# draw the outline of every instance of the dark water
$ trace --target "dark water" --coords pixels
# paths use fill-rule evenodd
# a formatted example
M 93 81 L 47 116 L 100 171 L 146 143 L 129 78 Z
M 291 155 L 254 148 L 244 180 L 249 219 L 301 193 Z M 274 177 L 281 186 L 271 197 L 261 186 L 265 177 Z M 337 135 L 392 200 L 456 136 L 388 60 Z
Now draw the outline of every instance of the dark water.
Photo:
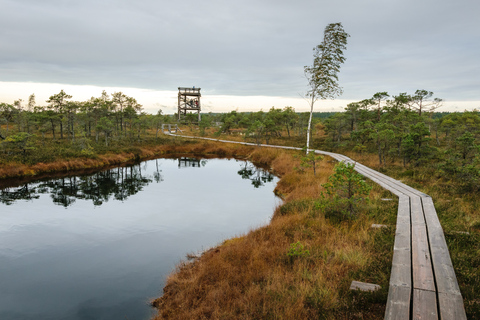
M 161 295 L 165 278 L 186 254 L 202 250 L 268 222 L 279 200 L 272 194 L 277 178 L 245 161 L 223 160 L 157 159 L 131 167 L 117 168 L 88 176 L 60 178 L 31 183 L 18 187 L 0 190 L 0 319 L 147 319 L 156 312 L 147 305 L 150 299 Z

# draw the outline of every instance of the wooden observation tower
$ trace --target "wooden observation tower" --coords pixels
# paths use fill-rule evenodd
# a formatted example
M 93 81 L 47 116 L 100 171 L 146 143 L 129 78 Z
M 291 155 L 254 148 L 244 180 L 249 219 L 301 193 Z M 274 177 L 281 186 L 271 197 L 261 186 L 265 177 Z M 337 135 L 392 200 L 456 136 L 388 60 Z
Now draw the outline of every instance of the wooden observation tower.
M 201 88 L 197 88 L 193 87 L 194 88 L 184 87 L 178 87 L 179 92 L 178 95 L 178 120 L 180 121 L 185 120 L 187 113 L 198 113 L 198 123 L 201 119 L 200 113 L 201 109 L 200 99 L 201 95 L 200 92 Z

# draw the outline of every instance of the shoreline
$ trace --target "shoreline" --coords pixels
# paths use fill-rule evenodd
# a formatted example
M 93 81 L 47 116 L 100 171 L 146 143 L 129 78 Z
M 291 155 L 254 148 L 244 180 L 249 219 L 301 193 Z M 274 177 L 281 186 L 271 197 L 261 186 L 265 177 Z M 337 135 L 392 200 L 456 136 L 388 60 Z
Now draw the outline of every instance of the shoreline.
M 87 174 L 115 167 L 131 165 L 143 161 L 159 158 L 175 158 L 184 155 L 206 158 L 234 158 L 250 160 L 248 154 L 252 152 L 255 148 L 246 146 L 247 152 L 243 151 L 237 152 L 237 148 L 223 148 L 215 143 L 209 142 L 205 143 L 200 141 L 194 144 L 188 145 L 160 144 L 152 146 L 147 145 L 137 148 L 137 152 L 107 153 L 91 158 L 82 158 L 59 160 L 46 163 L 41 162 L 33 165 L 27 165 L 19 163 L 13 163 L 5 165 L 0 165 L 0 188 L 11 187 L 15 187 L 21 184 L 50 177 L 68 176 L 72 175 Z M 257 161 L 260 166 L 266 164 Z M 201 143 L 201 148 L 197 145 Z
M 251 312 L 264 314 L 248 302 L 260 299 L 275 314 L 310 316 L 323 310 L 328 313 L 350 313 L 354 311 L 372 314 L 370 310 L 364 310 L 360 304 L 364 297 L 352 301 L 347 290 L 347 283 L 352 276 L 369 267 L 367 262 L 373 253 L 369 253 L 374 245 L 367 234 L 371 218 L 362 218 L 362 222 L 340 226 L 333 225 L 321 214 L 316 213 L 314 197 L 318 195 L 319 185 L 325 182 L 333 167 L 333 163 L 326 160 L 321 163 L 323 173 L 314 176 L 310 169 L 306 172 L 295 170 L 301 164 L 296 155 L 298 151 L 240 145 L 225 145 L 214 141 L 190 143 L 184 140 L 176 140 L 166 144 L 137 147 L 135 153 L 105 154 L 92 159 L 81 159 L 57 161 L 47 164 L 11 166 L 8 178 L 0 181 L 16 181 L 37 180 L 43 176 L 62 175 L 72 175 L 80 172 L 95 171 L 112 166 L 119 166 L 159 157 L 173 157 L 181 155 L 216 158 L 238 158 L 269 167 L 280 179 L 274 192 L 284 198 L 286 206 L 277 209 L 268 225 L 254 230 L 243 237 L 230 239 L 199 256 L 193 264 L 181 264 L 170 273 L 161 297 L 153 300 L 157 307 L 161 305 L 159 313 L 179 312 L 175 306 L 179 298 L 193 303 L 198 292 L 189 292 L 196 287 L 209 309 L 215 307 L 217 312 L 231 314 L 235 311 L 228 311 L 229 304 L 243 304 L 245 315 Z M 292 260 L 285 255 L 290 245 L 300 240 L 311 252 L 311 257 L 299 257 Z M 304 304 L 314 298 L 319 287 L 334 288 L 338 286 L 338 290 L 332 291 L 322 299 L 325 309 L 316 303 L 299 308 L 297 300 Z M 221 285 L 224 296 L 231 296 L 233 300 L 226 301 L 226 306 L 208 299 Z M 203 274 L 202 266 L 218 263 L 220 260 L 228 259 L 228 265 L 214 265 L 208 272 L 214 272 L 215 276 Z M 204 306 L 193 305 L 183 308 L 192 316 L 198 312 L 204 313 Z M 373 302 L 375 313 L 383 314 L 381 303 Z M 194 282 L 204 277 L 214 282 Z M 362 276 L 355 279 L 368 281 L 371 276 Z M 292 294 L 296 297 L 294 302 L 288 297 Z M 188 286 L 182 289 L 178 285 L 183 283 Z M 311 238 L 314 234 L 326 236 Z M 275 296 L 284 297 L 279 301 Z M 339 243 L 332 239 L 342 239 Z M 274 297 L 268 292 L 275 292 Z M 218 275 L 215 271 L 222 270 Z M 380 296 L 387 294 L 383 291 Z

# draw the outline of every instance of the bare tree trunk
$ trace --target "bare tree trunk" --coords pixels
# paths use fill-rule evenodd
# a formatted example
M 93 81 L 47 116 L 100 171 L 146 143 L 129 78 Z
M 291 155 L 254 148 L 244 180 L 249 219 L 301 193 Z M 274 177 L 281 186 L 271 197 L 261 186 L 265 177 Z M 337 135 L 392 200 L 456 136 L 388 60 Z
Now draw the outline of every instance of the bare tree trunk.
M 51 124 L 53 138 L 54 140 L 56 139 L 55 134 L 55 128 L 53 119 L 50 120 Z
M 379 160 L 379 164 L 382 165 L 382 157 L 381 146 L 379 142 L 378 144 L 378 152 Z
M 310 140 L 310 136 L 311 126 L 313 114 L 313 109 L 315 101 L 315 94 L 313 90 L 312 94 L 312 98 L 310 104 L 311 108 L 310 112 L 308 125 L 307 130 L 307 137 L 306 150 L 307 155 L 309 151 Z

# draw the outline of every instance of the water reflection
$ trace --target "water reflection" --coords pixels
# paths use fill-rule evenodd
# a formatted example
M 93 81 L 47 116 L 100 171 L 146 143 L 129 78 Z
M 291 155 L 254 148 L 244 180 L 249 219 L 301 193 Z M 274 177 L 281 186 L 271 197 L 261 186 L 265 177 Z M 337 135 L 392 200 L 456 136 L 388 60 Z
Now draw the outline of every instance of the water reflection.
M 29 200 L 38 199 L 38 194 L 49 194 L 55 204 L 67 207 L 71 205 L 78 199 L 91 200 L 96 207 L 113 198 L 122 201 L 142 190 L 142 188 L 153 181 L 159 182 L 163 181 L 160 170 L 155 171 L 151 177 L 142 175 L 142 169 L 140 164 L 127 167 L 121 167 L 104 171 L 88 176 L 78 176 L 55 179 L 37 183 L 32 183 L 16 188 L 6 188 L 0 191 L 0 202 L 9 205 L 18 200 Z
M 17 188 L 7 188 L 0 190 L 0 203 L 5 203 L 3 204 L 9 205 L 18 200 L 29 200 L 38 199 L 39 196 L 35 187 L 31 187 L 27 184 Z
M 251 162 L 245 161 L 238 173 L 243 179 L 249 179 L 254 187 L 257 188 L 264 185 L 268 182 L 272 182 L 274 178 L 273 174 L 266 170 L 255 166 Z
M 0 319 L 21 320 L 31 319 L 74 320 L 101 319 L 105 320 L 128 319 L 149 320 L 154 312 L 146 303 L 149 299 L 160 295 L 167 275 L 187 253 L 194 253 L 215 245 L 225 239 L 236 236 L 268 222 L 279 200 L 273 194 L 274 183 L 264 183 L 270 179 L 264 170 L 257 170 L 250 163 L 213 159 L 206 162 L 190 161 L 196 165 L 179 168 L 179 159 L 159 159 L 129 167 L 117 168 L 86 176 L 56 178 L 49 181 L 39 181 L 0 191 Z M 265 186 L 252 188 L 254 180 Z
M 154 181 L 158 183 L 165 181 L 157 158 L 155 169 L 151 174 L 143 174 L 141 164 L 107 170 L 86 176 L 75 176 L 59 178 L 41 182 L 29 183 L 19 187 L 0 189 L 0 203 L 10 205 L 19 200 L 31 200 L 38 199 L 40 194 L 49 194 L 54 204 L 66 207 L 70 206 L 78 199 L 91 200 L 95 206 L 99 206 L 112 199 L 123 201 L 138 193 L 146 186 Z M 242 178 L 250 180 L 253 186 L 257 188 L 273 181 L 274 177 L 271 173 L 264 169 L 255 167 L 252 163 L 244 160 L 238 173 Z M 208 160 L 186 157 L 178 158 L 178 168 L 200 168 L 206 166 Z
M 201 167 L 206 165 L 207 161 L 208 160 L 202 159 L 193 158 L 187 157 L 182 157 L 178 159 L 178 167 L 180 168 L 197 167 Z

